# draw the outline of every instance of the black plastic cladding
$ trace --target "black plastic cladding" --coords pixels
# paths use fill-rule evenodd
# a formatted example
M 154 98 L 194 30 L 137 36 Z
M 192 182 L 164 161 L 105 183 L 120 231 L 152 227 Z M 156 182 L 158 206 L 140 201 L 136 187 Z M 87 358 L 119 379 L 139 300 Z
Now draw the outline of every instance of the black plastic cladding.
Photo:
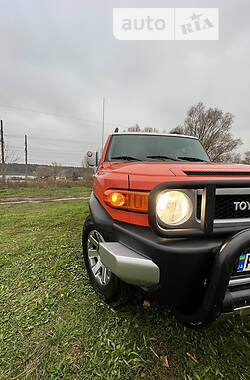
M 234 227 L 226 227 L 215 229 L 214 228 L 216 193 L 217 188 L 250 188 L 250 180 L 201 180 L 203 181 L 165 182 L 160 184 L 153 188 L 149 196 L 149 207 L 148 218 L 149 224 L 153 231 L 159 235 L 165 237 L 185 237 L 197 235 L 207 235 L 217 233 L 224 234 L 237 232 L 248 227 L 239 224 Z M 196 228 L 184 229 L 180 227 L 175 229 L 165 229 L 159 226 L 158 222 L 157 222 L 156 207 L 155 207 L 157 195 L 162 191 L 171 189 L 173 190 L 190 189 L 206 189 L 203 193 L 201 209 L 201 219 L 200 228 Z M 250 228 L 250 221 L 249 226 Z

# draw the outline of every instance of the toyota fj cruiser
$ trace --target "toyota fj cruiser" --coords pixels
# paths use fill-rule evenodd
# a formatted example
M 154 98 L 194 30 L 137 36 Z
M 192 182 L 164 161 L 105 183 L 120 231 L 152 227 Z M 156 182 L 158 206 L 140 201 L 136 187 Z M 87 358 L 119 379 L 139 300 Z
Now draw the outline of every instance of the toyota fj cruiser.
M 177 318 L 186 325 L 200 327 L 209 324 L 221 314 L 250 306 L 250 165 L 223 164 L 213 163 L 198 139 L 194 137 L 177 135 L 134 133 L 113 133 L 108 139 L 98 164 L 96 152 L 87 152 L 89 166 L 96 166 L 93 189 L 90 201 L 90 216 L 86 219 L 83 231 L 83 250 L 84 260 L 91 283 L 96 292 L 107 302 L 113 305 L 124 302 L 132 285 L 141 289 L 147 299 L 153 299 L 173 306 Z

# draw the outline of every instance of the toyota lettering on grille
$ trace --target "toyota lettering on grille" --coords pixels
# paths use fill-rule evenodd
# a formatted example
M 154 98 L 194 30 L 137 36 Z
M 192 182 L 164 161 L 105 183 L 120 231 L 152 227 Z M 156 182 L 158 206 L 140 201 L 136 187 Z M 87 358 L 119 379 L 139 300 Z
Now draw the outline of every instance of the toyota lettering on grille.
M 250 210 L 250 202 L 246 201 L 241 201 L 243 202 L 237 201 L 239 202 L 234 202 L 235 210 L 236 211 L 241 211 Z

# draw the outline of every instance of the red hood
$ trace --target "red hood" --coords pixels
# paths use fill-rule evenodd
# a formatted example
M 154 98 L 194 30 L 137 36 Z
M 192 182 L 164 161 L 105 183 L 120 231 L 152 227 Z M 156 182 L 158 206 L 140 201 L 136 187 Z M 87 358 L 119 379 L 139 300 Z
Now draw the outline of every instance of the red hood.
M 112 173 L 116 173 L 132 175 L 156 176 L 162 175 L 163 176 L 169 175 L 170 176 L 174 176 L 174 175 L 170 170 L 169 162 L 134 162 L 136 161 L 130 162 L 126 161 L 126 162 L 113 163 L 109 163 L 105 165 L 106 172 L 110 170 Z
M 108 163 L 104 163 L 106 172 L 110 170 L 113 174 L 117 173 L 129 175 L 130 189 L 150 190 L 158 184 L 162 182 L 180 180 L 184 181 L 192 178 L 195 180 L 208 179 L 222 179 L 249 178 L 250 180 L 250 165 L 228 164 L 197 162 L 176 162 L 169 161 L 165 162 L 130 162 Z M 244 173 L 249 173 L 249 177 L 245 177 Z M 239 173 L 239 176 L 234 174 Z

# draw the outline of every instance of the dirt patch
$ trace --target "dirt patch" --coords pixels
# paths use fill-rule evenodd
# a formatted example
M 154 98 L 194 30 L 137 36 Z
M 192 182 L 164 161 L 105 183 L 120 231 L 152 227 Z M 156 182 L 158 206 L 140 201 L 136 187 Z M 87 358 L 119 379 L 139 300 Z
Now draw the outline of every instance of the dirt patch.
M 0 204 L 13 204 L 32 203 L 53 202 L 66 201 L 83 200 L 87 200 L 91 197 L 88 195 L 84 195 L 86 196 L 65 197 L 61 198 L 17 198 L 0 198 Z

